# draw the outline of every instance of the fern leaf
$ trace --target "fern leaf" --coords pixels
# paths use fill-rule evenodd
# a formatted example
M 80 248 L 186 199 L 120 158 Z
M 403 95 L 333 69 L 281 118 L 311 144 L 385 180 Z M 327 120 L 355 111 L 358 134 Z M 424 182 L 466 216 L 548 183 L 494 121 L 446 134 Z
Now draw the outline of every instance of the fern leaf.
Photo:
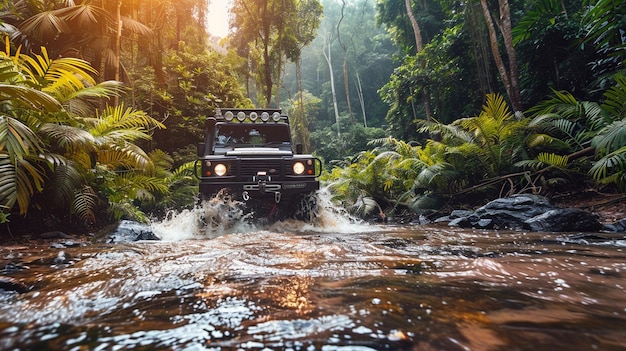
M 569 159 L 567 155 L 560 155 L 552 153 L 541 153 L 537 156 L 537 160 L 538 160 L 543 163 L 546 164 L 559 168 L 566 168 L 568 163 Z

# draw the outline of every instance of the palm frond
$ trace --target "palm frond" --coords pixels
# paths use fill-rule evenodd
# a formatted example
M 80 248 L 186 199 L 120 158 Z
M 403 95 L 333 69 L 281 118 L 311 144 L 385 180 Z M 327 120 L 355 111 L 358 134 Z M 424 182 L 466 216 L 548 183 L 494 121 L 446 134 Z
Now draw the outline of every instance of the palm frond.
M 163 124 L 150 116 L 143 111 L 135 110 L 126 107 L 122 104 L 115 107 L 107 107 L 97 118 L 91 132 L 95 136 L 107 136 L 119 140 L 131 141 L 150 138 L 149 131 L 153 128 L 166 128 Z
M 104 31 L 107 25 L 113 26 L 113 19 L 103 8 L 88 3 L 84 3 L 79 5 L 71 6 L 56 10 L 54 12 L 59 18 L 63 18 L 66 22 L 71 22 L 75 28 L 79 28 L 83 30 Z
M 55 166 L 53 174 L 48 178 L 44 194 L 45 194 L 45 202 L 59 208 L 70 208 L 73 201 L 78 190 L 84 187 L 84 182 L 81 175 L 71 164 L 65 162 Z
M 613 120 L 617 120 L 626 118 L 626 75 L 618 74 L 613 77 L 617 83 L 605 92 L 604 97 L 604 102 L 601 107 L 608 112 L 611 116 Z
M 187 177 L 192 176 L 194 175 L 195 167 L 195 161 L 190 161 L 177 167 L 172 174 L 171 178 L 176 179 L 183 177 Z
M 115 81 L 106 81 L 93 86 L 87 86 L 82 89 L 73 92 L 69 92 L 64 101 L 65 108 L 71 113 L 78 116 L 88 116 L 93 115 L 94 111 L 99 107 L 103 99 L 109 99 L 112 97 L 120 97 L 125 90 L 123 83 Z
M 7 152 L 12 162 L 14 162 L 18 159 L 22 159 L 31 154 L 37 155 L 43 151 L 43 143 L 37 134 L 27 126 L 20 121 L 14 118 L 0 115 L 0 152 Z
M 91 151 L 95 150 L 94 146 L 95 142 L 95 138 L 87 131 L 81 128 L 61 124 L 51 123 L 45 123 L 39 128 L 40 132 L 56 141 L 58 146 L 70 150 L 80 149 L 83 150 Z
M 499 94 L 487 94 L 487 98 L 486 102 L 483 106 L 483 109 L 481 113 L 487 116 L 491 119 L 497 120 L 500 124 L 505 121 L 509 120 L 514 119 L 514 115 L 505 100 L 503 96 Z
M 0 83 L 0 102 L 9 102 L 18 104 L 24 107 L 37 109 L 41 108 L 50 112 L 61 110 L 61 104 L 52 96 L 44 92 L 33 89 L 29 87 L 11 84 L 4 84 Z
M 20 26 L 20 30 L 25 33 L 27 33 L 31 36 L 36 38 L 40 41 L 43 41 L 45 35 L 53 36 L 59 33 L 69 33 L 71 30 L 67 24 L 52 11 L 45 11 L 36 14 L 22 22 Z
M 616 150 L 626 145 L 626 118 L 614 122 L 600 130 L 592 140 L 592 146 L 596 147 L 596 152 L 602 154 Z
M 92 86 L 96 84 L 93 75 L 98 72 L 86 61 L 75 58 L 61 58 L 53 60 L 49 58 L 46 48 L 41 48 L 42 53 L 33 56 L 21 55 L 19 60 L 24 61 L 23 70 L 28 73 L 37 84 L 42 84 L 41 89 L 47 92 L 63 101 L 67 100 L 67 96 L 83 89 L 87 86 Z
M 32 197 L 36 192 L 42 191 L 44 182 L 43 170 L 40 166 L 28 159 L 18 159 L 14 161 L 6 154 L 0 152 L 0 205 L 11 208 L 17 203 L 19 210 L 21 214 L 26 214 Z
M 152 30 L 148 27 L 140 22 L 128 17 L 122 17 L 123 27 L 124 29 L 128 29 L 130 32 L 138 34 L 142 36 L 148 36 L 152 34 Z
M 373 197 L 366 196 L 360 196 L 354 204 L 355 209 L 354 212 L 360 216 L 364 216 L 368 215 L 374 211 L 374 210 L 379 209 L 380 211 L 380 206 Z
M 567 167 L 569 160 L 568 155 L 560 155 L 552 153 L 539 153 L 536 159 L 545 164 L 550 165 L 559 168 L 563 169 Z
M 606 178 L 611 176 L 613 174 L 622 174 L 626 173 L 626 145 L 608 154 L 595 162 L 589 171 L 589 173 L 596 181 L 601 182 L 606 182 Z
M 534 171 L 541 169 L 546 167 L 547 165 L 541 161 L 537 159 L 529 159 L 525 160 L 522 160 L 515 163 L 514 166 L 523 169 L 530 169 Z
M 85 225 L 90 226 L 94 224 L 96 220 L 95 210 L 98 204 L 99 198 L 89 186 L 85 186 L 79 191 L 75 193 L 74 199 L 72 203 L 71 208 L 72 213 L 76 215 L 81 222 Z
M 153 193 L 168 193 L 168 188 L 163 179 L 143 175 L 131 172 L 127 172 L 119 175 L 111 182 L 111 187 L 115 190 L 115 194 L 108 199 L 111 201 L 122 201 L 125 199 L 149 199 L 153 198 Z

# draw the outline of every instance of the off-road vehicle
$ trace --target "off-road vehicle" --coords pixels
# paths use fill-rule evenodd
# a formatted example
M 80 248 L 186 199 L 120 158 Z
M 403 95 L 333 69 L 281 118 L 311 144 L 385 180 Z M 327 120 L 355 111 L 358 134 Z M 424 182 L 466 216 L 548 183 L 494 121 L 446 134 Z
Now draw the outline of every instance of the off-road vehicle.
M 245 203 L 247 208 L 254 212 L 256 218 L 280 219 L 291 217 L 310 219 L 315 213 L 315 193 L 319 188 L 318 177 L 322 170 L 321 160 L 311 155 L 302 153 L 302 145 L 293 145 L 291 136 L 288 116 L 277 109 L 215 109 L 214 115 L 207 118 L 205 125 L 206 132 L 204 142 L 198 144 L 198 159 L 196 163 L 196 173 L 200 180 L 199 191 L 202 199 L 208 199 L 220 193 L 226 193 L 234 199 Z

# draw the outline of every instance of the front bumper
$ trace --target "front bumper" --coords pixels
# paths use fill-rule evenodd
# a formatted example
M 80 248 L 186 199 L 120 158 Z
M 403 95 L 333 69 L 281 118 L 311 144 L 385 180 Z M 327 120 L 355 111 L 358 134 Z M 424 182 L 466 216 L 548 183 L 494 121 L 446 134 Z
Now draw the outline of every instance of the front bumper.
M 214 196 L 222 191 L 226 191 L 230 195 L 242 200 L 247 201 L 250 199 L 259 199 L 270 200 L 278 203 L 285 199 L 292 199 L 304 194 L 308 194 L 319 189 L 319 181 L 315 180 L 299 180 L 297 181 L 286 181 L 282 182 L 272 181 L 244 182 L 223 182 L 215 183 L 201 182 L 199 186 L 199 190 L 202 195 L 208 197 Z

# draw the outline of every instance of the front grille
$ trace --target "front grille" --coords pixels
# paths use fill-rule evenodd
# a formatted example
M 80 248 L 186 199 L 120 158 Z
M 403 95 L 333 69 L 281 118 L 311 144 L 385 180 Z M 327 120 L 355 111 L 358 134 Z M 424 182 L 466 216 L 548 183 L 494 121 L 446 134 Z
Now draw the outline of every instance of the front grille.
M 241 159 L 239 165 L 239 176 L 246 178 L 251 178 L 252 176 L 256 176 L 258 172 L 266 172 L 268 176 L 279 177 L 284 173 L 281 171 L 282 165 L 282 160 L 255 159 Z

